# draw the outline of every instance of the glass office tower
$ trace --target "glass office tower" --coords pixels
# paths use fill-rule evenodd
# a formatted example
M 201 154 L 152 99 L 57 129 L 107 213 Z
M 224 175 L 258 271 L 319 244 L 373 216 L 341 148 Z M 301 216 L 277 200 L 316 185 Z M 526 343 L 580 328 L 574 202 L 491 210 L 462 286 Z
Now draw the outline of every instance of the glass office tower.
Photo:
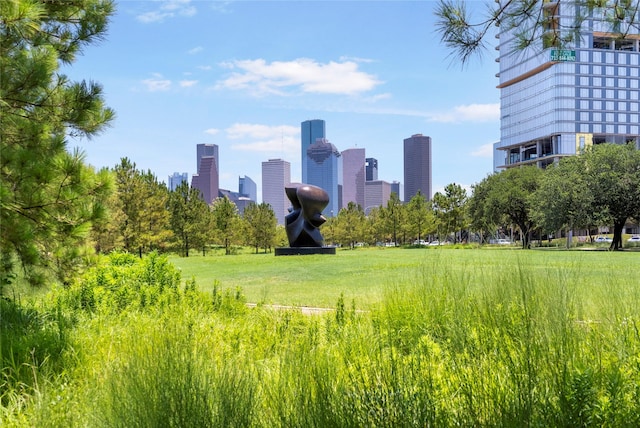
M 175 172 L 172 175 L 168 176 L 168 189 L 171 191 L 175 191 L 175 190 L 180 184 L 184 182 L 188 182 L 188 173 L 184 172 L 183 173 Z
M 255 182 L 249 177 L 245 175 L 244 177 L 239 177 L 239 189 L 238 193 L 242 196 L 249 198 L 252 202 L 257 202 L 257 186 Z
M 337 216 L 341 207 L 342 197 L 342 181 L 343 173 L 342 156 L 335 146 L 325 139 L 317 139 L 307 150 L 307 155 L 309 162 L 307 173 L 307 184 L 315 185 L 325 190 L 329 195 L 329 203 L 323 211 L 323 216 L 328 217 Z
M 211 204 L 218 196 L 219 188 L 219 165 L 218 146 L 214 144 L 197 144 L 197 173 L 192 175 L 192 181 L 191 186 L 199 190 L 203 198 L 207 204 Z
M 531 164 L 543 168 L 565 156 L 574 155 L 587 146 L 604 142 L 621 143 L 631 142 L 640 148 L 640 36 L 638 28 L 631 28 L 625 37 L 607 32 L 611 27 L 596 16 L 587 17 L 579 26 L 579 36 L 575 42 L 560 46 L 559 41 L 576 22 L 575 17 L 582 13 L 572 1 L 540 0 L 539 7 L 546 20 L 545 25 L 535 37 L 536 42 L 524 52 L 514 48 L 514 30 L 504 26 L 499 33 L 499 75 L 501 131 L 501 140 L 494 144 L 494 170 Z M 619 25 L 625 26 L 623 19 Z
M 353 148 L 342 151 L 343 174 L 342 201 L 342 207 L 347 207 L 349 202 L 354 202 L 364 210 L 365 204 L 365 166 L 366 162 L 365 152 L 365 148 Z
M 285 217 L 288 213 L 288 209 L 291 205 L 285 193 L 285 187 L 291 184 L 290 163 L 281 159 L 270 159 L 266 162 L 262 162 L 262 199 L 264 203 L 268 203 L 272 208 L 275 214 L 278 224 L 284 225 L 285 221 Z
M 410 138 L 404 139 L 404 201 L 407 202 L 420 191 L 423 196 L 429 201 L 432 196 L 432 167 L 431 144 L 431 138 L 420 134 L 414 134 Z
M 301 123 L 301 159 L 302 183 L 308 183 L 308 179 L 307 175 L 308 167 L 307 149 L 318 139 L 326 139 L 325 120 L 315 119 L 313 120 L 308 120 Z

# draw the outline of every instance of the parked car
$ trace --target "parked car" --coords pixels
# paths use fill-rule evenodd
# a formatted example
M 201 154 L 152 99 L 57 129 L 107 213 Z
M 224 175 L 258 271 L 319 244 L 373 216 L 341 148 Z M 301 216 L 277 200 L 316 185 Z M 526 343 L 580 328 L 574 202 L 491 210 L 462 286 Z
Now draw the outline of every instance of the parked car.
M 415 240 L 413 243 L 413 245 L 419 246 L 417 245 L 424 246 L 428 245 L 428 242 L 424 240 Z
M 599 243 L 608 243 L 612 242 L 612 238 L 605 236 L 597 236 L 594 240 L 594 242 Z
M 627 242 L 630 243 L 640 243 L 640 235 L 632 235 L 631 237 L 627 239 Z
M 436 240 L 437 241 L 432 241 L 427 245 L 432 246 L 436 246 L 440 245 L 440 242 Z

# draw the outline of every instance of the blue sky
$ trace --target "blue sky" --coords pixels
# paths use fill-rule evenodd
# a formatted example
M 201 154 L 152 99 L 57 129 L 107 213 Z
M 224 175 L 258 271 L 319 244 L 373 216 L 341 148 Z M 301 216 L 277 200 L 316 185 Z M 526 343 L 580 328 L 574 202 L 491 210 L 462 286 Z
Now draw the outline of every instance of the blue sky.
M 434 28 L 434 1 L 195 1 L 191 0 L 151 1 L 119 0 L 106 39 L 87 48 L 72 66 L 63 70 L 72 80 L 95 80 L 103 86 L 107 104 L 116 111 L 116 120 L 106 132 L 90 140 L 70 141 L 86 152 L 88 162 L 97 167 L 113 167 L 126 156 L 142 170 L 151 170 L 163 182 L 174 172 L 196 173 L 196 143 L 213 143 L 219 146 L 221 188 L 238 191 L 238 177 L 247 175 L 257 183 L 261 195 L 261 162 L 280 157 L 292 163 L 292 181 L 300 181 L 300 122 L 310 119 L 325 119 L 328 139 L 341 151 L 353 147 L 366 148 L 366 156 L 379 159 L 379 179 L 403 182 L 403 139 L 418 133 L 432 137 L 433 192 L 453 182 L 467 187 L 481 180 L 492 171 L 491 145 L 499 139 L 499 97 L 495 51 L 489 50 L 482 59 L 463 67 L 450 57 Z

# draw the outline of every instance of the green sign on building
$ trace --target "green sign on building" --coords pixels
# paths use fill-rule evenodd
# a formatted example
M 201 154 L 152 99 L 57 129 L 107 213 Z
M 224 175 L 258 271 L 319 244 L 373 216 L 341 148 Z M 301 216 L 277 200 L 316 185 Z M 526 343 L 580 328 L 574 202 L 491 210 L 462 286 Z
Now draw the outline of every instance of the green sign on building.
M 576 61 L 576 54 L 575 50 L 566 50 L 562 49 L 558 50 L 553 49 L 555 50 L 551 50 L 551 55 L 550 60 L 553 61 Z

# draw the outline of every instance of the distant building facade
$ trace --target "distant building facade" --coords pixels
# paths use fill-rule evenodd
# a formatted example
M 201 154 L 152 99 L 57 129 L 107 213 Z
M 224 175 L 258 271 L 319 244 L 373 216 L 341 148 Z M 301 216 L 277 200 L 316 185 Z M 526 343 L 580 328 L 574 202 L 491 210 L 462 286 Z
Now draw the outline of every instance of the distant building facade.
M 373 208 L 385 207 L 391 196 L 391 184 L 383 180 L 365 181 L 365 204 L 363 207 L 365 215 L 368 215 Z
M 410 138 L 404 139 L 404 201 L 407 202 L 420 191 L 429 201 L 432 196 L 432 173 L 431 138 L 420 134 L 414 134 Z
M 366 166 L 366 181 L 371 181 L 378 180 L 378 160 L 374 158 L 366 158 L 365 164 Z
M 342 206 L 342 193 L 343 173 L 342 158 L 341 154 L 335 146 L 327 140 L 323 138 L 319 138 L 307 148 L 307 159 L 308 159 L 306 184 L 315 185 L 325 190 L 329 195 L 329 203 L 322 213 L 327 217 L 332 217 L 337 215 Z
M 314 119 L 312 120 L 308 120 L 301 123 L 301 162 L 302 182 L 307 184 L 308 180 L 307 172 L 308 168 L 307 149 L 318 139 L 326 139 L 326 128 L 325 121 L 320 119 Z
M 181 183 L 186 182 L 188 183 L 188 173 L 184 172 L 185 173 L 174 172 L 172 175 L 168 176 L 168 186 L 167 186 L 170 191 L 175 191 L 175 190 Z
M 257 186 L 255 182 L 249 177 L 245 175 L 244 177 L 239 177 L 239 184 L 238 188 L 239 188 L 238 192 L 240 195 L 245 197 L 252 201 L 257 202 Z
M 342 157 L 343 171 L 342 202 L 342 207 L 347 207 L 349 202 L 354 202 L 364 209 L 365 197 L 365 169 L 366 161 L 364 148 L 352 148 L 341 152 Z
M 404 189 L 401 183 L 397 181 L 393 181 L 391 184 L 391 192 L 396 194 L 398 197 L 399 201 L 404 201 Z
M 219 169 L 218 146 L 214 144 L 197 144 L 197 174 L 192 175 L 191 187 L 195 188 L 199 190 L 203 199 L 207 204 L 211 204 L 218 196 L 219 190 Z
M 235 204 L 239 215 L 244 215 L 244 211 L 247 206 L 251 203 L 255 202 L 237 192 L 232 191 L 224 189 L 219 189 L 218 197 L 225 197 Z
M 290 163 L 281 159 L 270 159 L 266 162 L 262 162 L 262 199 L 264 203 L 268 203 L 272 208 L 279 224 L 283 225 L 290 206 L 290 202 L 287 198 L 285 192 L 285 186 L 291 184 L 291 171 Z
M 500 108 L 500 141 L 494 144 L 494 171 L 528 164 L 544 168 L 564 157 L 574 155 L 589 145 L 607 142 L 620 144 L 630 142 L 640 149 L 640 30 L 627 24 L 621 19 L 619 23 L 623 35 L 610 33 L 612 24 L 604 21 L 604 9 L 612 6 L 614 2 L 609 2 L 593 16 L 587 16 L 577 31 L 579 35 L 575 41 L 561 47 L 557 43 L 570 31 L 575 31 L 575 16 L 586 13 L 575 3 L 556 0 L 538 0 L 539 6 L 546 23 L 536 36 L 530 49 L 516 51 L 518 29 L 501 26 L 498 35 Z

